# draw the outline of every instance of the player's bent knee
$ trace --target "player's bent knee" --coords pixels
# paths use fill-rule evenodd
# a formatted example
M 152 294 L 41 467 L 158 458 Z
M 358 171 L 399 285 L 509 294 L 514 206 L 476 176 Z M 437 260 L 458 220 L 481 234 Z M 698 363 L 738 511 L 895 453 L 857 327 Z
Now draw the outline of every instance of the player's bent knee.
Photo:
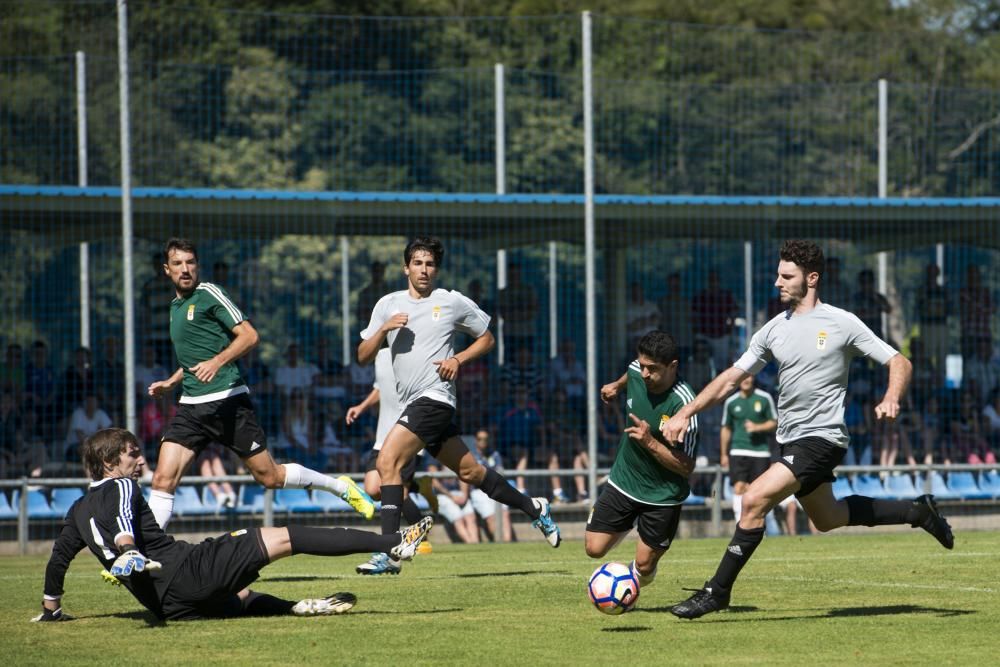
M 477 465 L 472 467 L 461 467 L 458 473 L 459 479 L 477 488 L 483 483 L 486 473 L 485 467 L 481 465 Z
M 597 541 L 592 541 L 588 536 L 585 540 L 585 550 L 588 557 L 593 558 L 600 558 L 606 555 L 609 550 L 610 545 L 601 543 Z
M 813 525 L 817 528 L 816 529 L 823 533 L 831 531 L 841 526 L 834 521 L 826 517 L 822 517 L 812 518 Z

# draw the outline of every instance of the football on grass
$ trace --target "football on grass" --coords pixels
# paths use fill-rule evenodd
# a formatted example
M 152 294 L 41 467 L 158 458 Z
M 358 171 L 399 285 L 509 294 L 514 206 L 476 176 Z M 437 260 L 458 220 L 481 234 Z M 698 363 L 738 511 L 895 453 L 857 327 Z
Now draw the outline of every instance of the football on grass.
M 591 601 L 596 608 L 603 613 L 611 615 L 618 615 L 633 609 L 639 596 L 639 584 L 630 567 L 624 564 L 615 562 L 601 564 L 591 575 L 588 584 L 588 593 Z

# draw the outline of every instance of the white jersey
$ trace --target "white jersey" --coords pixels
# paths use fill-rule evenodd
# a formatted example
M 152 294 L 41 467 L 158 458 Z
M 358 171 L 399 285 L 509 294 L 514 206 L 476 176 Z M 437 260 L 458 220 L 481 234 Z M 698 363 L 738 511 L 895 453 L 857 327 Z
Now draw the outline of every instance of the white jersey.
M 772 359 L 778 364 L 778 417 L 777 442 L 782 443 L 806 437 L 818 437 L 845 448 L 849 445 L 849 436 L 844 420 L 844 407 L 850 362 L 857 356 L 867 356 L 883 366 L 898 352 L 880 339 L 854 314 L 821 302 L 811 311 L 804 314 L 782 313 L 768 322 L 752 337 L 748 349 L 733 365 L 749 374 L 756 374 Z
M 380 450 L 386 437 L 398 419 L 402 411 L 396 389 L 395 377 L 393 373 L 391 354 L 389 348 L 385 347 L 378 351 L 375 361 L 375 377 L 374 388 L 379 391 L 379 412 L 375 443 L 373 449 Z
M 475 303 L 457 291 L 435 289 L 428 297 L 418 299 L 409 295 L 408 291 L 402 290 L 385 295 L 376 303 L 368 326 L 360 334 L 365 341 L 375 335 L 385 322 L 398 313 L 408 314 L 407 326 L 389 332 L 387 336 L 399 403 L 403 409 L 418 398 L 425 397 L 456 406 L 457 398 L 455 383 L 441 379 L 434 361 L 443 361 L 454 355 L 453 341 L 456 332 L 464 332 L 477 339 L 487 332 L 490 319 Z

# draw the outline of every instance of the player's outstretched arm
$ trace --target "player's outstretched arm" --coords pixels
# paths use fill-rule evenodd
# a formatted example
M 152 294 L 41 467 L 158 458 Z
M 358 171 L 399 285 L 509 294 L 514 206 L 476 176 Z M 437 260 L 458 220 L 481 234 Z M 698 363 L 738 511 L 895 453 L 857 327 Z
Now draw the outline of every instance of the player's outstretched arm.
M 901 398 L 909 384 L 912 377 L 912 363 L 901 354 L 896 353 L 888 362 L 889 374 L 888 385 L 882 401 L 875 407 L 874 412 L 876 419 L 880 420 L 884 419 L 893 420 L 899 415 Z
M 601 389 L 600 394 L 601 399 L 604 403 L 608 403 L 614 399 L 627 385 L 627 372 L 615 381 L 604 385 Z
M 153 397 L 159 397 L 174 390 L 174 388 L 183 380 L 183 368 L 178 368 L 171 377 L 166 380 L 153 382 L 148 388 L 148 394 Z
M 741 381 L 750 374 L 737 367 L 733 366 L 718 374 L 691 402 L 684 405 L 663 427 L 661 431 L 667 442 L 682 442 L 688 431 L 689 421 L 691 417 L 720 402 L 735 390 Z

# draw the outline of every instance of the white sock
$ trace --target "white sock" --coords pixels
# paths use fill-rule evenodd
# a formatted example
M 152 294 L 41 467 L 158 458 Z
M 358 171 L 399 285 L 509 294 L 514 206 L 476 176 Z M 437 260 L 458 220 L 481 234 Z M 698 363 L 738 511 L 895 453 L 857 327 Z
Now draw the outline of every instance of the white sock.
M 174 494 L 160 491 L 153 489 L 150 493 L 148 504 L 158 524 L 164 531 L 172 516 L 174 501 Z
M 321 489 L 340 496 L 347 492 L 348 486 L 342 481 L 315 471 L 295 463 L 282 464 L 285 469 L 285 479 L 284 488 L 312 488 Z
M 738 495 L 734 494 L 732 498 L 732 508 L 734 515 L 735 520 L 738 524 L 742 514 L 742 495 Z
M 655 578 L 657 573 L 656 568 L 650 575 L 645 575 L 641 574 L 637 567 L 635 560 L 633 560 L 631 564 L 631 570 L 638 581 L 641 589 L 652 583 Z

